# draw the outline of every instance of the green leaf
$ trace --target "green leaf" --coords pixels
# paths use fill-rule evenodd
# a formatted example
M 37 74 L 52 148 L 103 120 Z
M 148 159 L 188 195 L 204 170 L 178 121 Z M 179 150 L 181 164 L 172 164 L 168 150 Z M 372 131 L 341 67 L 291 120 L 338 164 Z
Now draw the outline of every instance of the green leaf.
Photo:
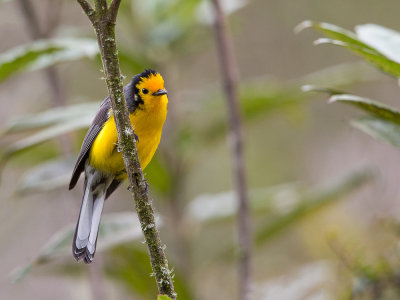
M 395 123 L 400 124 L 400 111 L 393 108 L 382 103 L 369 99 L 354 95 L 348 94 L 340 94 L 331 96 L 329 102 L 331 103 L 336 102 L 340 102 L 349 104 L 359 108 L 368 113 L 372 115 L 386 120 Z
M 354 28 L 358 38 L 366 44 L 370 46 L 378 51 L 390 59 L 396 62 L 400 63 L 400 57 L 398 49 L 400 48 L 400 33 L 397 31 L 375 24 L 367 24 L 363 25 L 359 25 Z
M 127 242 L 138 239 L 142 237 L 142 233 L 139 221 L 136 214 L 130 213 L 114 213 L 116 214 L 103 215 L 99 230 L 97 251 L 98 253 Z M 73 238 L 73 234 L 76 226 L 75 224 L 70 224 L 53 235 L 34 259 L 31 264 L 13 271 L 11 275 L 14 281 L 17 281 L 21 279 L 34 267 L 45 264 L 54 259 L 65 256 L 72 256 L 71 249 L 71 243 Z
M 96 41 L 92 39 L 76 38 L 53 38 L 55 39 L 38 40 L 26 45 L 16 47 L 0 54 L 0 83 L 8 77 L 18 72 L 25 71 L 29 71 L 41 69 L 58 63 L 80 59 L 86 57 L 91 58 L 98 54 L 98 45 Z
M 304 85 L 300 88 L 304 92 L 319 92 L 328 94 L 332 96 L 335 95 L 341 94 L 345 94 L 343 91 L 330 88 L 320 87 L 315 85 L 311 85 L 307 84 L 309 85 Z
M 375 49 L 367 45 L 359 40 L 355 33 L 335 25 L 323 22 L 314 22 L 307 19 L 295 27 L 295 32 L 298 33 L 308 28 L 314 28 L 318 30 L 324 34 L 330 39 L 340 41 L 347 44 L 360 47 L 360 48 L 364 48 L 368 49 L 372 52 L 379 53 Z
M 400 126 L 398 123 L 394 123 L 385 119 L 376 117 L 365 117 L 351 121 L 351 125 L 378 140 L 392 144 L 393 146 L 400 147 Z
M 389 143 L 397 147 L 400 147 L 400 111 L 384 104 L 370 99 L 361 97 L 356 95 L 335 93 L 337 91 L 329 89 L 310 86 L 303 86 L 303 90 L 312 91 L 320 91 L 334 95 L 330 97 L 329 103 L 338 102 L 342 102 L 356 107 L 368 113 L 372 117 L 364 117 L 351 121 L 351 125 L 376 139 Z
M 400 64 L 388 58 L 377 52 L 370 50 L 369 48 L 356 46 L 351 44 L 329 39 L 318 39 L 315 44 L 322 44 L 326 43 L 341 46 L 347 48 L 351 50 L 362 57 L 367 61 L 371 63 L 383 71 L 387 73 L 396 77 L 400 77 Z
M 341 199 L 348 194 L 361 186 L 371 179 L 371 173 L 365 171 L 361 171 L 349 175 L 342 179 L 337 183 L 325 188 L 318 190 L 314 192 L 310 192 L 303 196 L 298 203 L 283 214 L 274 220 L 269 222 L 260 229 L 257 230 L 255 234 L 255 240 L 257 244 L 260 244 L 268 242 L 278 234 L 292 226 L 310 214 L 319 210 L 329 204 Z
M 399 33 L 381 26 L 370 24 L 358 26 L 355 33 L 352 32 L 331 24 L 325 23 L 320 23 L 309 21 L 305 21 L 297 26 L 295 30 L 298 32 L 306 28 L 312 27 L 324 33 L 329 38 L 318 39 L 314 44 L 323 44 L 325 43 L 337 45 L 345 47 L 364 58 L 366 60 L 385 72 L 396 77 L 400 77 L 400 68 L 399 57 L 396 48 L 400 41 Z
M 340 102 L 354 106 L 364 111 L 373 116 L 378 117 L 396 124 L 400 124 L 400 111 L 394 108 L 377 101 L 355 95 L 350 94 L 346 94 L 341 91 L 336 90 L 328 88 L 323 88 L 312 85 L 306 85 L 302 87 L 302 91 L 313 91 L 326 93 L 332 95 L 329 99 L 329 103 Z

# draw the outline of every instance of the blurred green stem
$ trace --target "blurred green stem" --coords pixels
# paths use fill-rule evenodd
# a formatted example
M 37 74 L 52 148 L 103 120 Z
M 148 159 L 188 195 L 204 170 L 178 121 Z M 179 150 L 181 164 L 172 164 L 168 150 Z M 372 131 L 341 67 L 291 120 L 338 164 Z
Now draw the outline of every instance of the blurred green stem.
M 48 16 L 47 28 L 42 30 L 34 8 L 30 0 L 18 0 L 19 7 L 24 17 L 27 31 L 30 33 L 32 40 L 37 40 L 49 37 L 53 31 L 57 28 L 56 24 L 60 18 L 56 17 L 59 16 L 62 1 L 52 1 L 47 5 L 58 5 L 56 8 L 49 11 Z M 55 67 L 52 66 L 47 68 L 43 71 L 45 76 L 48 87 L 52 95 L 52 100 L 55 107 L 66 105 L 66 92 L 61 82 L 59 73 Z M 71 153 L 71 145 L 67 135 L 62 135 L 59 139 L 59 143 L 61 151 L 63 154 L 67 155 Z
M 54 15 L 58 15 L 60 10 L 60 6 L 55 10 L 50 11 L 48 15 L 49 20 L 46 28 L 43 31 L 40 27 L 40 24 L 36 14 L 33 6 L 30 0 L 18 0 L 18 3 L 25 20 L 27 30 L 28 30 L 33 40 L 36 40 L 49 37 L 56 27 L 54 19 Z M 56 106 L 60 106 L 65 105 L 66 97 L 65 90 L 63 89 L 59 75 L 55 67 L 49 67 L 45 69 L 45 73 L 49 88 L 52 93 L 53 97 L 53 101 Z M 52 1 L 52 3 L 61 3 L 61 1 Z
M 148 185 L 144 177 L 139 160 L 136 146 L 136 142 L 130 121 L 125 96 L 123 91 L 122 78 L 120 70 L 118 55 L 115 38 L 115 29 L 117 14 L 121 0 L 113 0 L 108 7 L 107 0 L 95 0 L 95 10 L 87 0 L 77 0 L 93 25 L 97 38 L 101 55 L 108 91 L 112 105 L 112 109 L 118 135 L 118 143 L 122 153 L 129 181 L 129 188 L 135 201 L 136 209 L 141 225 L 142 231 L 146 241 L 153 271 L 160 294 L 164 294 L 176 300 L 176 295 L 172 281 L 167 259 L 164 252 L 164 246 L 161 242 L 157 228 L 155 225 L 154 213 L 150 197 L 148 195 Z
M 104 266 L 103 262 L 102 257 L 101 255 L 98 255 L 96 259 L 96 264 L 92 264 L 88 266 L 88 270 L 87 270 L 90 283 L 91 291 L 93 300 L 106 300 L 107 298 L 106 290 L 104 286 L 103 275 Z
M 226 96 L 230 127 L 229 140 L 230 144 L 233 169 L 234 186 L 238 199 L 238 218 L 239 252 L 239 300 L 249 299 L 250 287 L 250 276 L 251 240 L 250 217 L 245 170 L 243 152 L 243 138 L 241 124 L 241 119 L 239 110 L 238 87 L 238 83 L 235 63 L 228 34 L 225 25 L 223 12 L 219 0 L 213 0 L 215 15 L 215 30 L 220 67 Z

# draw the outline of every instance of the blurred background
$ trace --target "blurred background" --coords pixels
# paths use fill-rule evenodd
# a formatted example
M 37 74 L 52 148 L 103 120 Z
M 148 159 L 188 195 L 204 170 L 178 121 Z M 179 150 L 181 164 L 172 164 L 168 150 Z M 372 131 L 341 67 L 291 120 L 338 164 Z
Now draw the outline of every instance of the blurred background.
M 399 2 L 394 0 L 333 1 L 301 0 L 296 1 L 228 0 L 223 1 L 240 75 L 240 103 L 244 121 L 245 157 L 252 213 L 253 245 L 252 270 L 252 299 L 400 299 L 398 287 L 400 266 L 398 243 L 400 209 L 398 175 L 399 156 L 396 147 L 373 139 L 350 126 L 348 121 L 360 113 L 342 104 L 328 104 L 326 95 L 301 92 L 302 84 L 316 84 L 351 92 L 398 106 L 398 88 L 396 81 L 373 68 L 346 50 L 328 45 L 313 46 L 313 41 L 322 35 L 313 29 L 294 34 L 294 27 L 305 20 L 325 21 L 352 30 L 358 24 L 375 23 L 398 30 Z M 67 187 L 82 140 L 98 106 L 107 93 L 93 30 L 78 4 L 72 0 L 2 0 L 0 5 L 0 139 L 2 164 L 0 194 L 0 299 L 154 299 L 157 292 L 130 195 L 123 186 L 106 202 L 95 260 L 90 266 L 74 262 L 70 247 L 82 196 L 82 180 L 72 192 Z M 156 69 L 163 75 L 169 94 L 169 113 L 158 152 L 145 172 L 160 221 L 159 226 L 180 299 L 233 299 L 237 297 L 237 242 L 235 208 L 227 134 L 225 99 L 222 94 L 212 21 L 213 17 L 208 1 L 196 0 L 143 1 L 123 0 L 118 18 L 117 34 L 122 73 L 126 76 L 124 83 L 146 68 Z

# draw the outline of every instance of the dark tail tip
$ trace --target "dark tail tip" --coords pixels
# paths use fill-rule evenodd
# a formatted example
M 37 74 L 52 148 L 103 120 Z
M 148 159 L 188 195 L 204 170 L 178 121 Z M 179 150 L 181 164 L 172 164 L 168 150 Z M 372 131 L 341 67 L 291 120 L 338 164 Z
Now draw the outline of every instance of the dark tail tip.
M 82 245 L 86 245 L 84 247 L 80 248 L 77 247 L 77 230 L 75 230 L 75 232 L 72 245 L 72 252 L 75 259 L 78 262 L 82 260 L 87 264 L 89 264 L 93 261 L 96 247 L 96 245 L 95 245 L 93 253 L 90 252 L 87 246 L 89 241 L 87 239 L 86 241 L 82 243 L 82 241 L 78 244 Z M 79 223 L 78 221 L 77 228 Z M 96 243 L 97 245 L 97 241 L 96 239 Z
M 71 179 L 71 181 L 68 188 L 70 190 L 72 190 L 76 184 L 76 182 L 73 182 Z
M 89 250 L 86 250 L 86 254 L 84 258 L 84 260 L 85 264 L 89 264 L 93 261 L 94 257 L 94 254 L 91 254 L 87 251 Z
M 94 253 L 90 253 L 86 246 L 85 248 L 79 249 L 75 247 L 75 242 L 74 240 L 73 247 L 73 255 L 76 261 L 78 262 L 82 260 L 87 264 L 89 264 L 93 261 L 94 257 Z

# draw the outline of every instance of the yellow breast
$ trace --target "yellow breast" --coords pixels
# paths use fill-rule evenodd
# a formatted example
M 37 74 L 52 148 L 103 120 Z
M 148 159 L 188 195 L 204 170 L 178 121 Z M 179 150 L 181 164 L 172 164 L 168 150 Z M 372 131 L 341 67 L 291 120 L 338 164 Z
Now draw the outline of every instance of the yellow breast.
M 163 125 L 165 121 L 167 113 L 167 106 L 168 100 L 166 95 L 160 97 L 156 103 L 146 104 L 135 110 L 130 116 L 130 121 L 135 133 L 138 137 L 137 148 L 142 170 L 148 165 L 155 153 L 160 142 Z M 122 178 L 126 178 L 124 162 L 121 153 L 117 151 L 116 146 L 118 139 L 114 118 L 111 113 L 110 118 L 104 124 L 102 129 L 94 141 L 90 150 L 89 159 L 90 164 L 95 168 L 107 173 L 113 174 Z

